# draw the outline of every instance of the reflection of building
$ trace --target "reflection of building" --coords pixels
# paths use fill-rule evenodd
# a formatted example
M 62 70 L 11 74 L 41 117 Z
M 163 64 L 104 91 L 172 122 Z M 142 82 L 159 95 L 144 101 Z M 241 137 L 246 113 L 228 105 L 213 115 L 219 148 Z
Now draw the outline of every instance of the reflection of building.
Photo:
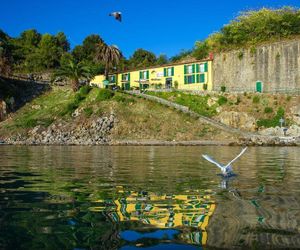
M 210 217 L 213 213 L 215 209 L 215 205 L 210 195 L 168 195 L 164 194 L 158 195 L 154 193 L 142 192 L 143 193 L 133 192 L 129 192 L 127 193 L 123 193 L 122 198 L 117 199 L 109 204 L 109 206 L 94 207 L 93 211 L 107 211 L 111 219 L 116 222 L 123 221 L 139 221 L 145 224 L 148 224 L 156 228 L 163 229 L 178 228 L 184 232 L 179 235 L 180 239 L 187 243 L 189 243 L 205 245 L 207 241 L 207 234 L 206 229 Z M 100 201 L 101 203 L 108 204 L 107 201 Z

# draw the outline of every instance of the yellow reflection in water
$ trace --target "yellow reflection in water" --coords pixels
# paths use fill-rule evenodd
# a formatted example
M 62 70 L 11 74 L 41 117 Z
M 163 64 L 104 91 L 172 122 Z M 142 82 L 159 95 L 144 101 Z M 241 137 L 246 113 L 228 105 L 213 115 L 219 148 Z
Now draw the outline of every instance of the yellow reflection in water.
M 121 187 L 117 187 L 120 198 L 113 201 L 103 200 L 96 200 L 103 206 L 99 206 L 90 208 L 92 211 L 101 212 L 108 212 L 109 217 L 115 222 L 130 221 L 139 221 L 145 224 L 151 225 L 157 228 L 175 228 L 182 229 L 183 232 L 179 237 L 186 242 L 194 244 L 198 244 L 205 245 L 207 241 L 207 234 L 206 229 L 209 219 L 214 212 L 216 207 L 215 202 L 210 195 L 211 191 L 205 191 L 209 194 L 202 195 L 188 194 L 179 194 L 175 195 L 165 194 L 158 194 L 150 192 L 144 192 L 126 191 Z M 191 230 L 185 230 L 193 228 L 193 232 L 188 232 Z

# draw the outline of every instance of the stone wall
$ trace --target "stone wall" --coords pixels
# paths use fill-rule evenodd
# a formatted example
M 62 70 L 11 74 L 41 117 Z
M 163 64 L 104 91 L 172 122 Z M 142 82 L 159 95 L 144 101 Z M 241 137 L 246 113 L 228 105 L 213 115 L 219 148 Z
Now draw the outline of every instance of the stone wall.
M 226 86 L 226 91 L 238 91 L 242 92 L 247 91 L 256 91 L 256 82 L 259 81 L 263 82 L 263 92 L 276 92 L 295 93 L 300 94 L 300 39 L 294 39 L 296 40 L 285 41 L 259 46 L 255 48 L 244 49 L 221 53 L 215 55 L 213 63 L 213 85 L 215 91 L 220 91 L 222 85 Z

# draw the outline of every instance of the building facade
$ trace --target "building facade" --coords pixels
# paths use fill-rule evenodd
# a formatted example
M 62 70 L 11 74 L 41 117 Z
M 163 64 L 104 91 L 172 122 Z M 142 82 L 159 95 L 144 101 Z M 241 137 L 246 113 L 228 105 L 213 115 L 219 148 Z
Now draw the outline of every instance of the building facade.
M 90 83 L 98 86 L 103 89 L 109 85 L 116 85 L 126 90 L 135 89 L 168 89 L 172 88 L 186 90 L 213 90 L 212 81 L 213 83 L 212 74 L 212 60 L 203 60 L 201 61 L 192 61 L 188 63 L 183 63 L 171 64 L 146 68 L 142 69 L 110 74 L 108 80 L 105 80 L 105 75 L 97 75 Z

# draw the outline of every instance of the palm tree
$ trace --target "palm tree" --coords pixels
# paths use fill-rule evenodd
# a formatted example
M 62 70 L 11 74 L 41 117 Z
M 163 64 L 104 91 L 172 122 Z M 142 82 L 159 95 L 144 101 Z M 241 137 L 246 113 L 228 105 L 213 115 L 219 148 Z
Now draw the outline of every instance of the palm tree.
M 80 62 L 81 63 L 74 63 L 74 61 L 70 60 L 69 61 L 69 62 L 64 65 L 59 69 L 55 72 L 55 76 L 59 76 L 67 78 L 71 80 L 71 83 L 73 91 L 76 92 L 79 88 L 80 83 L 80 79 L 91 79 L 94 75 L 91 69 L 87 66 Z
M 97 44 L 95 56 L 96 61 L 101 61 L 105 63 L 105 78 L 107 81 L 109 72 L 112 68 L 117 66 L 123 56 L 121 52 L 118 48 L 117 46 L 113 45 L 110 46 L 103 42 L 101 42 Z

